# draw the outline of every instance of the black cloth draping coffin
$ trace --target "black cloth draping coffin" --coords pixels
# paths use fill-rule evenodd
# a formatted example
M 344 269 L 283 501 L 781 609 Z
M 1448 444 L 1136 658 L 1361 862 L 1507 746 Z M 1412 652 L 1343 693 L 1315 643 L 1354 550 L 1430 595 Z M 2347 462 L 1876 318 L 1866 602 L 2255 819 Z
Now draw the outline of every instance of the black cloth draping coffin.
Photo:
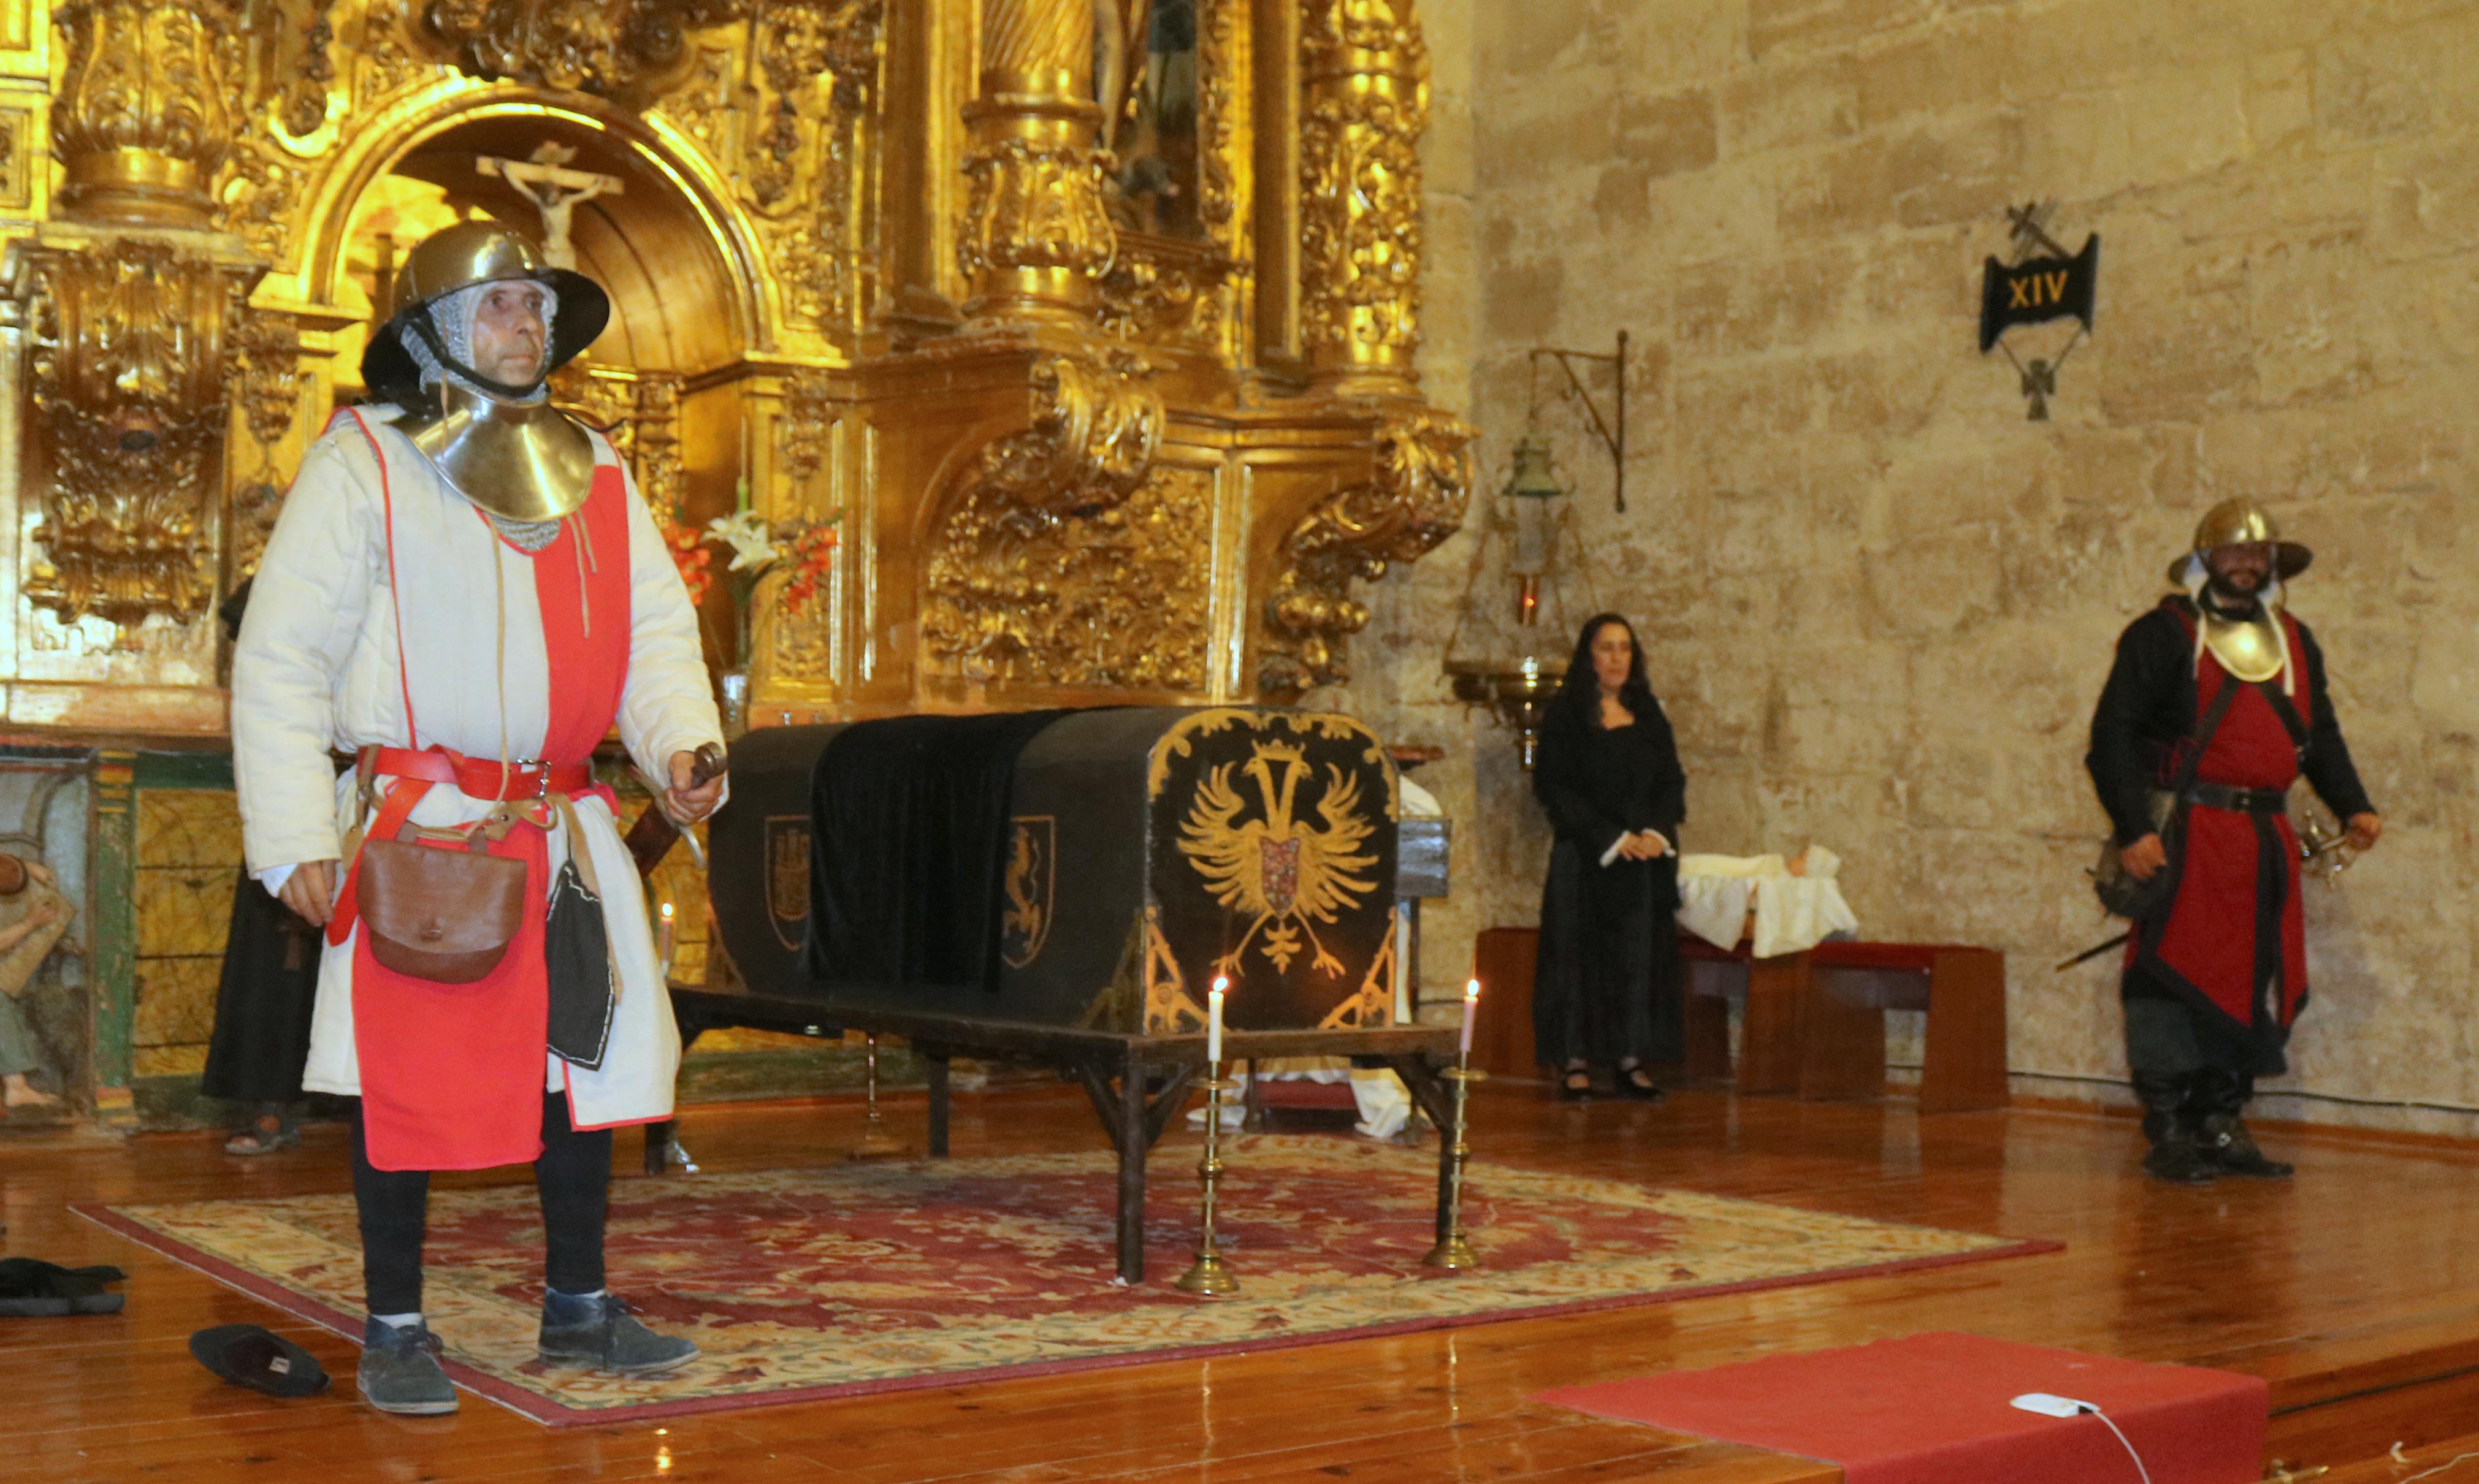
M 914 716 L 858 722 L 840 729 L 819 755 L 811 782 L 812 839 L 837 843 L 813 855 L 805 967 L 814 978 L 897 985 L 997 985 L 1004 854 L 1009 824 L 1009 796 L 1018 756 L 1028 742 L 1065 712 L 1036 711 L 975 716 Z
M 985 868 L 952 850 L 966 838 L 960 821 L 998 796 L 981 764 L 949 771 L 934 786 L 954 791 L 939 810 L 863 799 L 813 811 L 846 736 L 880 722 L 759 729 L 732 744 L 732 799 L 712 823 L 710 882 L 720 942 L 737 977 L 757 992 L 819 999 L 825 1025 L 836 1002 L 1124 1031 L 1196 1030 L 1214 975 L 1231 976 L 1226 1020 L 1236 1028 L 1296 1028 L 1383 1021 L 1392 1001 L 1398 779 L 1376 736 L 1346 717 L 1259 708 L 1122 708 L 1030 716 L 1004 790 L 1004 819 Z M 948 864 L 889 833 L 899 816 L 936 825 Z M 831 785 L 835 798 L 898 752 L 858 753 L 864 767 Z M 995 951 L 994 992 L 970 969 Z M 941 878 L 961 883 L 952 901 L 928 902 Z M 984 742 L 1009 733 L 1003 718 L 983 718 Z M 933 920 L 960 941 L 940 945 L 926 941 Z M 832 908 L 816 882 L 840 882 Z

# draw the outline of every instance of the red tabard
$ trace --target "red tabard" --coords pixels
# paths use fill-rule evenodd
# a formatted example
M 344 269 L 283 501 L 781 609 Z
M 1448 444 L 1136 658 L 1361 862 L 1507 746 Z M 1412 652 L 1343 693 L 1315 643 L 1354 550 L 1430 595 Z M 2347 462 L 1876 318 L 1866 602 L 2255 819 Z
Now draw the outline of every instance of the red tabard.
M 376 963 L 364 933 L 354 946 L 352 982 L 356 1042 L 369 1156 L 379 1170 L 463 1170 L 530 1162 L 538 1157 L 547 1054 L 548 985 L 543 941 L 549 882 L 547 839 L 541 829 L 519 826 L 491 851 L 527 862 L 529 910 L 505 957 L 490 975 L 468 985 L 448 985 L 395 973 Z M 582 763 L 608 733 L 625 685 L 631 619 L 626 493 L 617 465 L 599 466 L 581 515 L 590 556 L 580 564 L 576 519 L 565 522 L 556 540 L 530 558 L 547 650 L 549 720 L 541 760 L 554 764 Z M 471 600 L 469 594 L 399 591 L 407 622 L 418 625 L 423 603 Z M 401 777 L 389 784 L 389 794 L 431 785 Z
M 2204 995 L 2240 1026 L 2256 1024 L 2255 990 L 2259 916 L 2262 908 L 2258 822 L 2251 815 L 2195 804 L 2188 808 L 2183 865 L 2169 914 L 2149 946 L 2158 963 Z M 2207 649 L 2199 661 L 2196 684 L 2197 720 L 2227 684 L 2243 684 L 2196 767 L 2197 781 L 2247 790 L 2287 790 L 2298 775 L 2298 754 L 2292 738 L 2261 687 L 2236 682 Z M 2276 837 L 2285 878 L 2278 886 L 2281 993 L 2272 1019 L 2288 1026 L 2308 992 L 2297 839 L 2286 815 L 2264 819 Z M 2281 616 L 2291 658 L 2290 667 L 2271 685 L 2304 674 L 2304 642 L 2293 619 Z M 2307 685 L 2284 692 L 2309 728 L 2314 723 Z

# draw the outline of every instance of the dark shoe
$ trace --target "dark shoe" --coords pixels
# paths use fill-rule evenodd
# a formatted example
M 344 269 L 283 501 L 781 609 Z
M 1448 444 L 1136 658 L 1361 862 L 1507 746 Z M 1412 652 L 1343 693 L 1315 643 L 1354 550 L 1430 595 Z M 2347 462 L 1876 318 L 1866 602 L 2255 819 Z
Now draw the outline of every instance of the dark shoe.
M 584 1298 L 548 1292 L 538 1342 L 538 1356 L 549 1363 L 587 1367 L 632 1376 L 670 1371 L 699 1355 L 699 1347 L 685 1339 L 658 1335 L 631 1316 L 626 1302 L 608 1294 Z
M 2151 1177 L 2169 1183 L 2186 1185 L 2209 1185 L 2216 1179 L 2218 1170 L 2190 1139 L 2156 1142 L 2142 1163 L 2143 1171 Z
M 329 1389 L 330 1379 L 315 1357 L 298 1346 L 254 1324 L 242 1323 L 213 1327 L 196 1332 L 190 1338 L 189 1348 L 195 1359 L 226 1382 L 280 1397 L 296 1398 L 319 1395 Z
M 1592 1089 L 1589 1071 L 1583 1069 L 1570 1069 L 1562 1072 L 1558 1095 L 1561 1100 L 1581 1102 L 1589 1100 Z
M 123 1295 L 103 1291 L 107 1286 L 125 1280 L 123 1270 L 107 1265 L 71 1269 L 31 1258 L 0 1258 L 0 1317 L 21 1318 L 116 1314 L 124 1307 Z
M 1666 1091 L 1654 1083 L 1647 1070 L 1639 1067 L 1622 1069 L 1617 1082 L 1618 1090 L 1626 1096 L 1640 1100 L 1658 1101 L 1667 1096 Z
M 2285 1179 L 2295 1173 L 2293 1164 L 2270 1160 L 2262 1153 L 2253 1137 L 2236 1113 L 2213 1113 L 2203 1119 L 2198 1144 L 2203 1157 L 2220 1172 L 2251 1178 Z
M 2141 1126 L 2152 1146 L 2141 1165 L 2146 1175 L 2170 1183 L 2187 1185 L 2210 1184 L 2219 1171 L 2204 1155 L 2189 1106 L 2193 1079 L 2187 1074 L 2137 1073 L 2133 1078 L 2134 1088 L 2145 1111 Z
M 2197 1143 L 2207 1161 L 2218 1171 L 2250 1178 L 2280 1179 L 2293 1175 L 2294 1166 L 2265 1158 L 2240 1119 L 2241 1112 L 2252 1094 L 2252 1079 L 2223 1069 L 2206 1069 L 2193 1076 L 2185 1109 L 2197 1131 Z
M 366 1324 L 364 1351 L 357 1370 L 357 1388 L 373 1408 L 396 1415 L 432 1416 L 456 1412 L 459 1398 L 439 1361 L 440 1340 L 422 1323 L 397 1328 L 371 1318 Z

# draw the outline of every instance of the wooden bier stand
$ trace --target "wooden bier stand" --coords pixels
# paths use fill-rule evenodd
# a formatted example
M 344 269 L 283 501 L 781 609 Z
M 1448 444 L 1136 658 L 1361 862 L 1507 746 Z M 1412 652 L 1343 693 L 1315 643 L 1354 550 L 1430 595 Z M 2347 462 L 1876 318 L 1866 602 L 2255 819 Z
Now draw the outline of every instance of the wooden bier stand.
M 1745 943 L 1727 951 L 1683 934 L 1679 941 L 1684 967 L 1685 1074 L 1691 1080 L 1733 1080 L 1737 1091 L 1827 1100 L 1881 1096 L 1885 1084 L 1885 1011 L 1927 1013 L 1925 1063 L 1918 1096 L 1922 1114 L 2002 1108 L 2007 1102 L 2005 958 L 2001 951 L 1963 945 L 1828 942 L 1803 952 L 1755 960 Z M 1495 927 L 1480 933 L 1475 955 L 1489 993 L 1475 1039 L 1474 1064 L 1503 1076 L 1533 1074 L 1528 1018 L 1538 930 Z M 1745 994 L 1740 1054 L 1734 1069 L 1729 1050 L 1727 998 Z
M 1133 1286 L 1144 1276 L 1143 1211 L 1148 1153 L 1189 1100 L 1190 1086 L 1205 1067 L 1206 1037 L 1202 1033 L 1147 1035 L 823 1002 L 812 998 L 674 984 L 670 995 L 685 1043 L 709 1029 L 746 1027 L 831 1039 L 849 1030 L 904 1037 L 927 1065 L 929 1087 L 928 1154 L 938 1159 L 949 1155 L 951 1056 L 973 1053 L 1016 1057 L 1050 1066 L 1084 1087 L 1113 1145 L 1117 1162 L 1115 1219 L 1118 1277 Z M 1363 1056 L 1376 1059 L 1399 1074 L 1418 1105 L 1440 1129 L 1453 1129 L 1453 1091 L 1443 1073 L 1454 1064 L 1458 1031 L 1452 1027 L 1388 1025 L 1336 1030 L 1228 1031 L 1222 1046 L 1227 1062 L 1321 1056 Z M 1435 1228 L 1440 1242 L 1449 1233 L 1454 1140 L 1442 1137 Z M 676 1129 L 668 1119 L 646 1126 L 645 1168 L 651 1175 L 664 1171 Z

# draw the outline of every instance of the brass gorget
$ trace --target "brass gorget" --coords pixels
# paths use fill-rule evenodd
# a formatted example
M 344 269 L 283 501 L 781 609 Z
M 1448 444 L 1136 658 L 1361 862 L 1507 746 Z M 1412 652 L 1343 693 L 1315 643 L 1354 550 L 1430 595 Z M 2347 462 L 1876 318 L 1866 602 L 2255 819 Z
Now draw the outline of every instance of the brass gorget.
M 2226 671 L 2242 682 L 2268 681 L 2281 673 L 2284 666 L 2284 652 L 2273 625 L 2277 620 L 2263 608 L 2248 618 L 2228 618 L 2215 614 L 2207 603 L 2200 605 L 2204 644 Z
M 396 424 L 455 490 L 482 510 L 518 522 L 557 520 L 582 506 L 590 490 L 595 464 L 594 442 L 582 424 L 545 402 L 503 403 L 448 381 L 439 385 L 443 411 L 436 417 L 409 418 Z

